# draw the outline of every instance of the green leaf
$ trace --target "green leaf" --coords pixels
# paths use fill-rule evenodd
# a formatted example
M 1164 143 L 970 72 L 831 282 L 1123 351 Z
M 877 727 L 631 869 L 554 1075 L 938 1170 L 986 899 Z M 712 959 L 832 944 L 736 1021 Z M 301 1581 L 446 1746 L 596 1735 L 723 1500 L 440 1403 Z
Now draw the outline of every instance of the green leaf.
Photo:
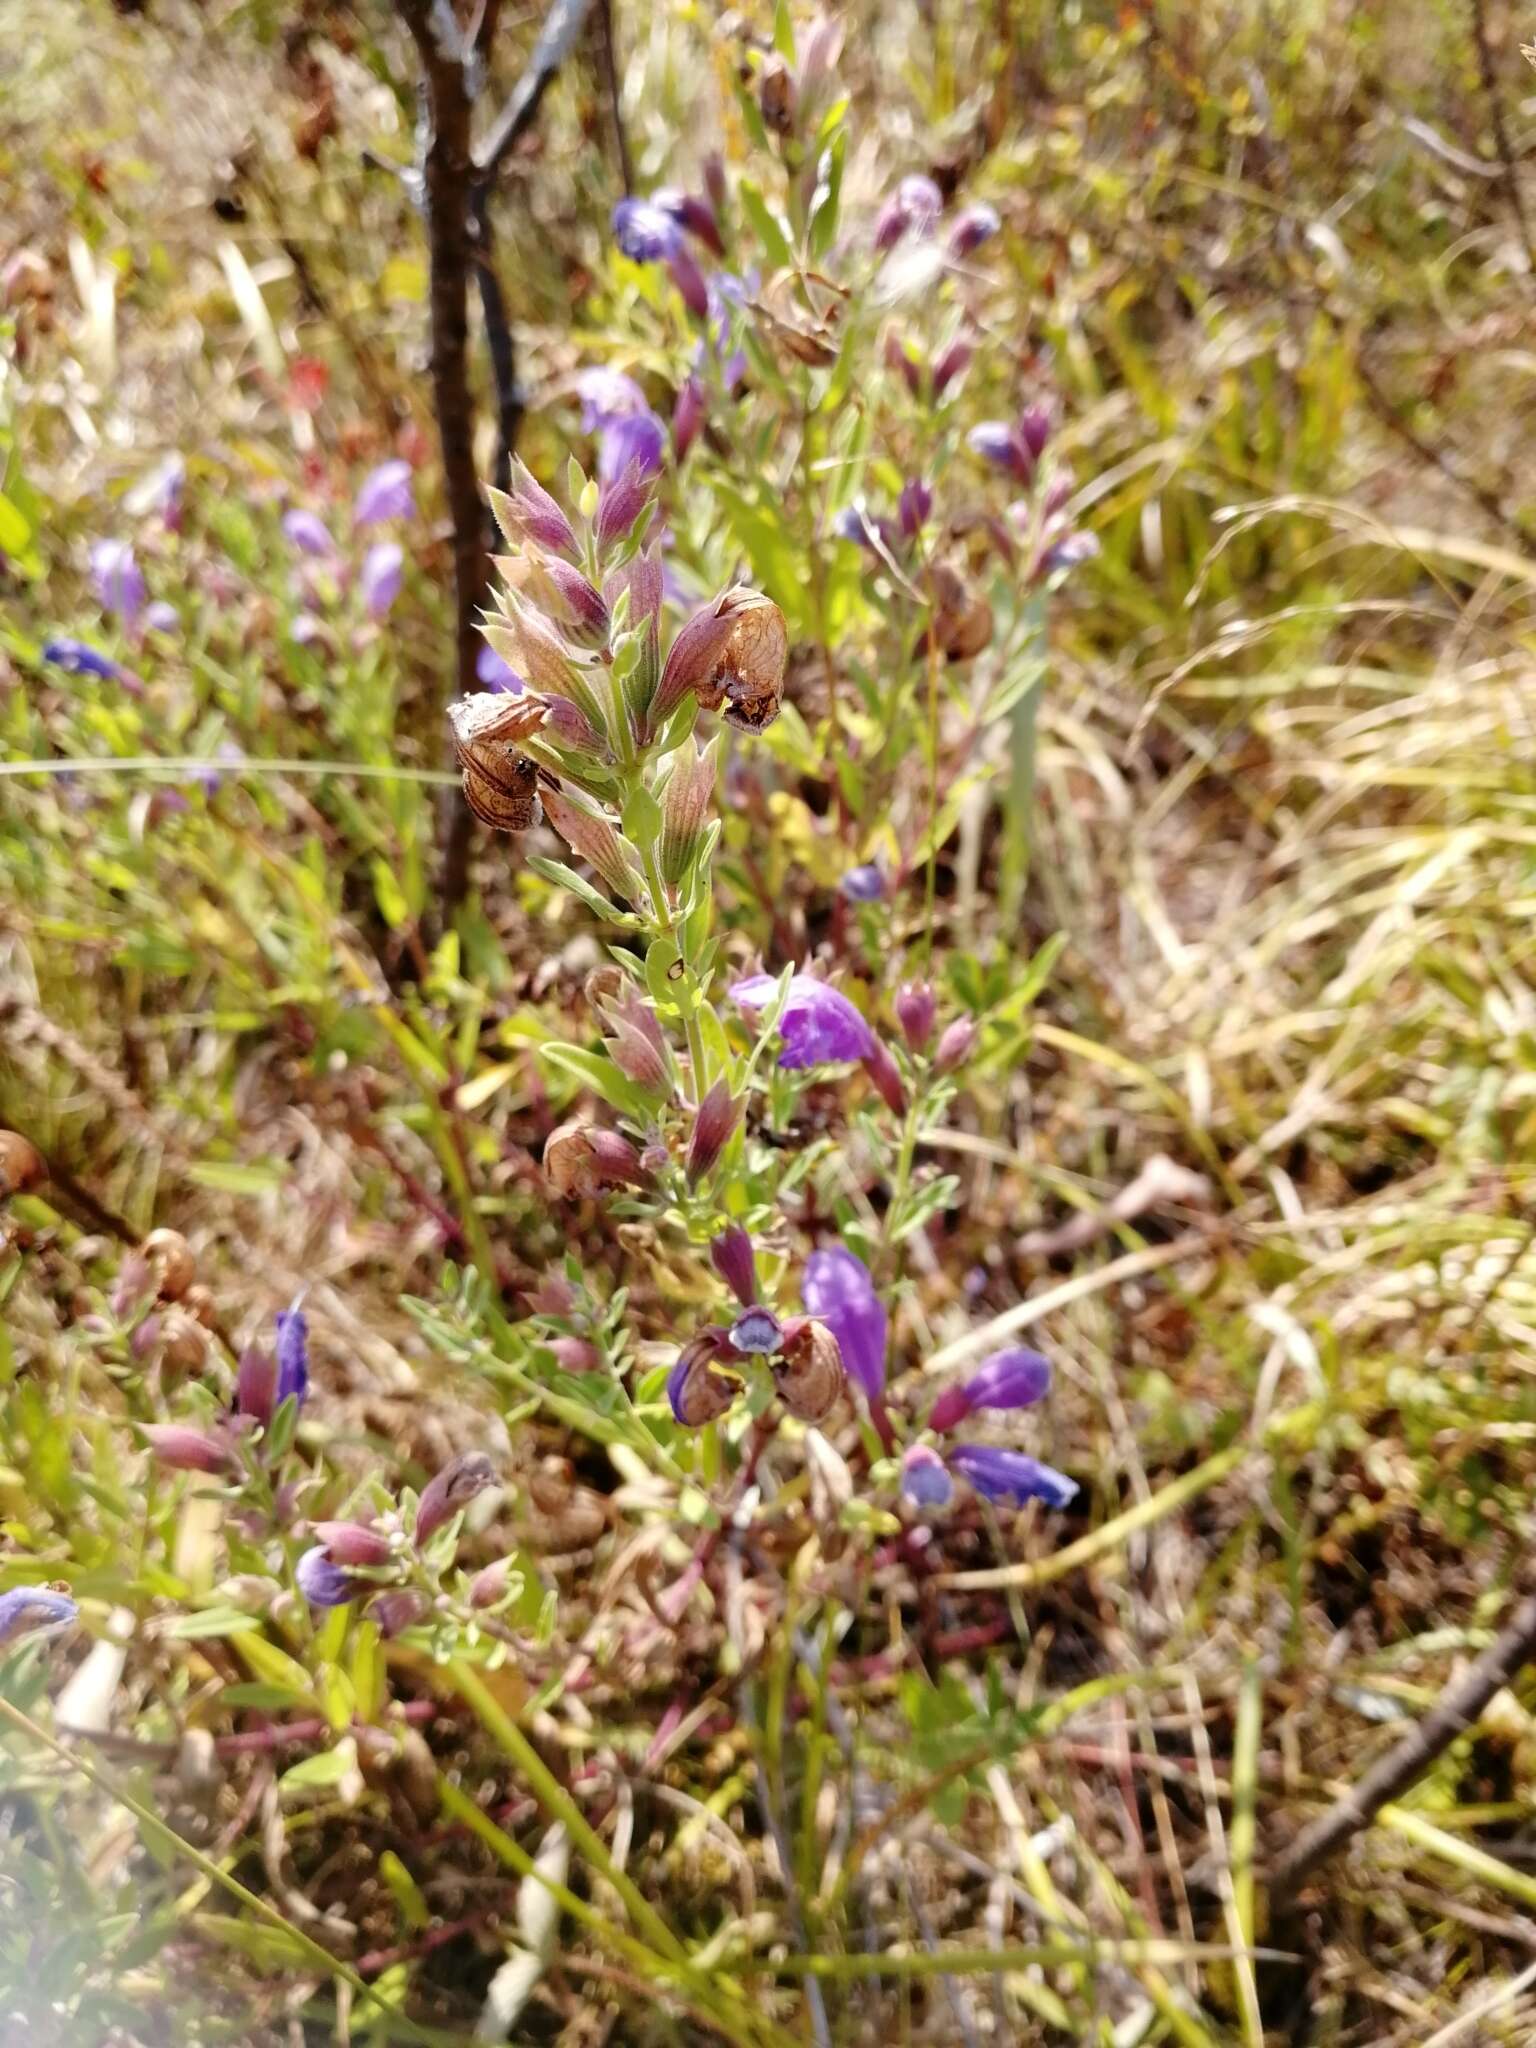
M 21 510 L 9 496 L 0 492 L 0 551 L 13 556 L 21 556 L 29 551 L 32 538 L 31 524 Z
M 652 1105 L 646 1093 L 626 1077 L 609 1057 L 557 1042 L 549 1042 L 539 1048 L 539 1056 L 549 1064 L 591 1089 L 623 1115 L 642 1122 L 653 1116 Z
M 261 1196 L 281 1190 L 288 1178 L 288 1169 L 282 1165 L 215 1161 L 197 1162 L 188 1168 L 188 1178 L 203 1187 L 237 1196 Z
M 809 243 L 812 259 L 818 262 L 824 258 L 836 235 L 840 208 L 840 198 L 846 150 L 846 133 L 839 131 L 820 161 L 816 189 L 812 201 L 809 220 Z
M 336 1785 L 356 1768 L 356 1744 L 352 1737 L 344 1737 L 331 1749 L 319 1752 L 291 1766 L 280 1775 L 279 1784 L 286 1789 L 326 1789 Z
M 624 834 L 635 845 L 643 849 L 653 846 L 658 838 L 662 828 L 662 816 L 660 806 L 650 791 L 642 785 L 637 785 L 624 806 L 622 820 Z
M 773 38 L 774 48 L 788 66 L 794 67 L 796 60 L 796 47 L 792 15 L 789 0 L 776 0 L 774 19 Z
M 405 893 L 391 865 L 380 856 L 376 856 L 371 865 L 375 900 L 381 915 L 391 930 L 397 930 L 409 922 L 410 912 Z
M 738 188 L 741 204 L 763 247 L 764 256 L 774 268 L 793 268 L 793 256 L 787 231 L 773 213 L 755 185 L 744 178 Z
M 215 1607 L 181 1616 L 164 1631 L 169 1637 L 187 1641 L 237 1636 L 261 1629 L 261 1618 L 232 1607 Z M 291 1695 L 285 1695 L 285 1704 L 289 1701 Z
M 529 856 L 524 865 L 541 877 L 572 893 L 599 917 L 630 929 L 639 929 L 640 920 L 621 910 L 578 873 L 562 862 L 539 856 Z

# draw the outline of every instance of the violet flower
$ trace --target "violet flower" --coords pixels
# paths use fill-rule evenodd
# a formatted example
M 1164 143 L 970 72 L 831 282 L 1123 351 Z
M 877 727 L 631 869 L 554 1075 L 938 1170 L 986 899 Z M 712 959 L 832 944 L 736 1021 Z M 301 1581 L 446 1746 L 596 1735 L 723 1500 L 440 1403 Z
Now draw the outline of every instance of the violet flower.
M 999 232 L 1000 220 L 995 208 L 984 202 L 978 202 L 964 209 L 956 218 L 950 231 L 949 242 L 951 250 L 958 256 L 968 256 Z
M 995 1354 L 970 1378 L 942 1390 L 928 1416 L 929 1427 L 939 1432 L 947 1431 L 979 1409 L 1012 1410 L 1030 1406 L 1042 1400 L 1052 1380 L 1050 1363 L 1040 1354 L 1024 1347 L 1014 1347 Z
M 359 574 L 359 587 L 368 613 L 376 622 L 386 617 L 400 593 L 403 581 L 403 550 L 395 542 L 377 542 L 367 549 Z
M 78 1618 L 78 1607 L 73 1599 L 46 1586 L 17 1586 L 0 1595 L 0 1648 L 24 1634 L 38 1631 L 52 1633 L 72 1625 Z
M 714 208 L 708 200 L 672 187 L 657 188 L 651 196 L 651 203 L 667 214 L 680 226 L 706 245 L 717 258 L 725 255 L 724 245 Z
M 904 484 L 898 500 L 898 520 L 903 537 L 910 540 L 916 536 L 931 514 L 933 503 L 933 489 L 925 480 L 914 478 Z
M 792 1071 L 820 1064 L 864 1060 L 874 1051 L 875 1041 L 871 1028 L 850 1000 L 841 992 L 807 974 L 797 973 L 790 978 L 787 996 L 777 1024 L 782 1045 L 777 1065 Z M 778 977 L 762 973 L 734 984 L 729 992 L 741 1007 L 749 1011 L 767 1008 L 778 996 Z
M 393 519 L 411 519 L 416 513 L 411 465 L 403 459 L 392 459 L 378 466 L 365 478 L 357 493 L 353 514 L 353 528 L 357 530 Z
M 698 1333 L 681 1351 L 665 1382 L 667 1397 L 675 1420 L 685 1428 L 698 1428 L 728 1412 L 741 1391 L 740 1381 L 716 1369 L 716 1361 L 731 1348 L 729 1332 L 713 1325 Z
M 844 897 L 853 902 L 870 903 L 880 901 L 885 895 L 885 876 L 878 865 L 871 863 L 854 867 L 845 872 L 839 884 L 839 888 Z
M 661 469 L 667 440 L 667 426 L 654 412 L 646 409 L 636 413 L 608 417 L 602 425 L 597 472 L 600 484 L 612 484 L 633 466 L 641 478 L 651 477 Z
M 40 650 L 43 661 L 73 674 L 93 676 L 105 680 L 121 680 L 124 673 L 119 663 L 104 653 L 73 637 L 59 636 L 45 642 Z
M 903 178 L 877 219 L 874 235 L 875 248 L 883 252 L 893 247 L 911 230 L 923 235 L 930 233 L 943 207 L 943 196 L 934 180 L 922 174 L 913 174 Z
M 332 1608 L 346 1604 L 354 1597 L 355 1586 L 350 1574 L 333 1563 L 322 1544 L 305 1551 L 295 1567 L 296 1584 L 311 1605 L 318 1608 Z
M 615 238 L 622 252 L 636 263 L 664 262 L 690 310 L 702 319 L 710 312 L 710 289 L 694 257 L 685 244 L 681 225 L 666 209 L 652 201 L 628 198 L 617 202 L 612 216 Z
M 981 1494 L 992 1500 L 1019 1503 L 1036 1498 L 1055 1508 L 1065 1508 L 1076 1496 L 1080 1488 L 1068 1476 L 1030 1456 L 991 1445 L 968 1444 L 956 1446 L 949 1454 L 948 1463 Z
M 704 424 L 707 411 L 706 395 L 703 383 L 696 374 L 690 373 L 679 388 L 674 405 L 672 419 L 672 436 L 676 459 L 681 462 L 696 439 Z
M 476 677 L 487 691 L 516 695 L 522 694 L 526 686 L 522 678 L 486 642 L 478 652 L 476 663 Z
M 301 1308 L 296 1305 L 290 1309 L 279 1311 L 275 1317 L 276 1335 L 275 1347 L 277 1375 L 275 1389 L 274 1408 L 291 1396 L 302 1405 L 308 1391 L 309 1375 L 307 1319 Z
M 92 586 L 103 609 L 119 618 L 126 629 L 132 632 L 142 615 L 147 597 L 146 585 L 130 544 L 120 540 L 102 540 L 91 545 L 90 556 Z
M 756 1356 L 771 1356 L 779 1350 L 784 1333 L 777 1317 L 766 1307 L 755 1304 L 746 1308 L 730 1328 L 731 1345 L 738 1353 Z
M 174 606 L 165 600 L 158 600 L 149 604 L 143 615 L 143 627 L 146 632 L 156 632 L 169 636 L 179 631 L 180 621 Z
M 919 1444 L 906 1451 L 902 1462 L 901 1491 L 908 1501 L 918 1507 L 937 1507 L 947 1505 L 953 1494 L 953 1483 L 941 1456 L 930 1447 Z
M 808 1312 L 826 1324 L 837 1340 L 846 1371 L 873 1404 L 884 1394 L 888 1319 L 867 1268 L 853 1252 L 840 1245 L 815 1251 L 807 1261 L 802 1284 L 802 1299 Z
M 753 1243 L 749 1235 L 739 1224 L 731 1224 L 712 1241 L 710 1248 L 711 1264 L 745 1308 L 757 1301 L 758 1289 Z
M 289 543 L 302 554 L 319 559 L 334 560 L 338 551 L 329 530 L 316 513 L 303 508 L 294 508 L 283 514 L 281 528 Z
M 649 410 L 644 392 L 631 376 L 606 366 L 593 366 L 580 371 L 575 380 L 575 389 L 581 404 L 581 431 L 590 434 L 598 432 L 617 419 Z

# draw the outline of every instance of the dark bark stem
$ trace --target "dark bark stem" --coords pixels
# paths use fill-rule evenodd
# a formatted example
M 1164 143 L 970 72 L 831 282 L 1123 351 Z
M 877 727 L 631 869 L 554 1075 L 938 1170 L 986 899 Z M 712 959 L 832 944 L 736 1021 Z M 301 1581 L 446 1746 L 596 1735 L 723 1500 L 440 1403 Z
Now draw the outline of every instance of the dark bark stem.
M 518 380 L 514 334 L 496 262 L 494 236 L 489 214 L 489 191 L 482 182 L 473 192 L 471 218 L 475 272 L 496 398 L 498 433 L 496 484 L 502 491 L 510 490 L 512 461 L 525 408 L 523 392 Z
M 623 189 L 626 197 L 633 196 L 632 162 L 622 112 L 613 18 L 612 0 L 597 0 L 601 56 Z
M 1287 1905 L 1310 1874 L 1349 1843 L 1389 1803 L 1424 1773 L 1451 1743 L 1476 1723 L 1489 1701 L 1536 1653 L 1536 1594 L 1524 1599 L 1503 1631 L 1415 1728 L 1321 1816 L 1303 1831 L 1272 1867 L 1269 1881 L 1272 1907 L 1277 1910 Z

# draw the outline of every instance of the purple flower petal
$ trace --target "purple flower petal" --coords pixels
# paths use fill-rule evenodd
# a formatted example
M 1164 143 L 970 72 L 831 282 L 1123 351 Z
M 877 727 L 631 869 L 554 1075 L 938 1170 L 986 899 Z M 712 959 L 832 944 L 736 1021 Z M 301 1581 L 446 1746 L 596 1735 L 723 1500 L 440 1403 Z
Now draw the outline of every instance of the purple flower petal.
M 293 547 L 306 556 L 330 560 L 337 556 L 336 545 L 327 527 L 317 514 L 302 508 L 294 508 L 284 514 L 281 523 L 283 533 Z
M 999 232 L 1000 222 L 996 209 L 984 202 L 978 202 L 964 209 L 956 218 L 950 232 L 950 247 L 956 255 L 967 256 Z
M 618 202 L 614 208 L 612 222 L 615 239 L 623 253 L 633 261 L 640 263 L 667 261 L 674 257 L 682 246 L 683 230 L 677 221 L 663 208 L 650 201 L 628 198 Z
M 168 635 L 176 633 L 179 629 L 180 621 L 174 606 L 165 600 L 158 600 L 148 606 L 143 617 L 143 625 L 146 632 L 152 631 Z
M 41 651 L 43 660 L 70 673 L 93 676 L 108 680 L 121 679 L 123 672 L 119 664 L 108 655 L 75 638 L 62 636 L 45 641 Z
M 517 695 L 522 694 L 526 686 L 524 680 L 487 643 L 479 649 L 476 662 L 476 677 L 488 691 Z
M 403 459 L 394 459 L 379 465 L 364 480 L 358 491 L 353 512 L 353 526 L 356 531 L 392 519 L 410 519 L 416 512 L 411 465 Z
M 790 979 L 787 998 L 777 1026 L 782 1040 L 778 1065 L 784 1069 L 799 1069 L 820 1064 L 863 1060 L 873 1052 L 876 1040 L 868 1024 L 850 1000 L 835 989 L 807 974 L 795 974 Z M 761 1010 L 771 1004 L 778 993 L 778 978 L 764 974 L 736 983 L 729 993 L 746 1010 Z
M 382 620 L 389 612 L 400 592 L 403 581 L 403 551 L 397 543 L 380 541 L 368 548 L 359 575 L 359 585 L 366 608 L 373 619 Z
M 661 468 L 667 440 L 667 427 L 654 412 L 647 409 L 637 413 L 607 418 L 602 424 L 598 463 L 598 481 L 605 485 L 615 482 L 633 465 L 642 479 L 656 474 Z
M 779 1350 L 783 1337 L 783 1331 L 778 1319 L 768 1308 L 759 1305 L 749 1307 L 737 1318 L 730 1331 L 731 1344 L 738 1353 L 770 1357 Z
M 146 585 L 130 545 L 122 540 L 102 540 L 93 544 L 90 550 L 91 578 L 94 591 L 104 610 L 120 619 L 126 628 L 133 629 L 142 614 L 147 596 Z
M 316 1546 L 303 1553 L 295 1569 L 296 1581 L 300 1590 L 313 1607 L 333 1608 L 347 1603 L 353 1596 L 355 1588 L 351 1576 L 332 1562 L 323 1546 Z
M 581 422 L 583 433 L 596 433 L 613 421 L 648 410 L 645 394 L 636 381 L 628 375 L 605 366 L 593 366 L 580 371 L 575 380 L 575 389 L 582 406 Z
M 877 864 L 865 864 L 846 871 L 839 885 L 841 893 L 850 901 L 868 903 L 880 901 L 885 893 L 885 876 Z
M 23 1634 L 36 1631 L 52 1632 L 70 1626 L 78 1618 L 78 1607 L 73 1599 L 44 1586 L 18 1586 L 0 1595 L 0 1646 L 4 1646 Z
M 869 1272 L 856 1255 L 841 1245 L 815 1251 L 806 1262 L 801 1295 L 807 1312 L 827 1324 L 838 1342 L 846 1371 L 871 1401 L 877 1400 L 884 1391 L 888 1320 L 886 1311 L 875 1291 Z
M 949 1454 L 949 1464 L 979 1492 L 989 1499 L 1017 1502 L 1038 1498 L 1054 1508 L 1065 1508 L 1080 1491 L 1076 1483 L 1060 1471 L 1026 1455 L 991 1445 L 958 1445 Z
M 301 1405 L 308 1390 L 308 1334 L 307 1319 L 301 1309 L 297 1306 L 277 1313 L 275 1320 L 277 1377 L 274 1403 L 279 1404 L 292 1395 Z
M 910 1502 L 919 1507 L 944 1506 L 952 1499 L 953 1485 L 950 1475 L 938 1453 L 926 1445 L 915 1445 L 904 1455 L 902 1466 L 901 1491 Z
M 948 1431 L 978 1409 L 1013 1410 L 1033 1405 L 1043 1398 L 1051 1382 L 1051 1366 L 1042 1355 L 1024 1347 L 1015 1347 L 995 1354 L 973 1375 L 961 1383 L 947 1387 L 940 1393 L 929 1415 L 929 1426 L 937 1431 Z

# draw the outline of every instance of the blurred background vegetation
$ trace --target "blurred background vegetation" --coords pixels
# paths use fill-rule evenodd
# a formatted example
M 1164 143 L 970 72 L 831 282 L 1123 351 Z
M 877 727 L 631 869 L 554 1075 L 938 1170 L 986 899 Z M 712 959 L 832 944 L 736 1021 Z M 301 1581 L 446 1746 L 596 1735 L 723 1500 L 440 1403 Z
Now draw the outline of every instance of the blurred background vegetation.
M 607 1854 L 687 1945 L 692 1975 L 613 1949 L 568 1909 L 510 2038 L 576 2044 L 716 2040 L 1345 2043 L 1536 2040 L 1536 1692 L 1500 1693 L 1286 1920 L 1265 1911 L 1264 1863 L 1490 1641 L 1511 1595 L 1527 1590 L 1536 1473 L 1536 80 L 1502 0 L 848 1 L 841 218 L 852 239 L 907 172 L 998 210 L 961 423 L 1059 402 L 1075 515 L 1100 553 L 1051 601 L 1025 873 L 1009 864 L 982 739 L 935 849 L 929 776 L 904 741 L 881 753 L 884 596 L 833 516 L 856 497 L 892 503 L 928 432 L 861 364 L 829 412 L 820 469 L 763 492 L 777 454 L 801 429 L 791 379 L 720 424 L 667 510 L 690 600 L 743 563 L 791 614 L 789 713 L 731 772 L 719 855 L 724 925 L 737 960 L 824 953 L 868 981 L 929 945 L 947 1000 L 988 1022 L 986 1052 L 925 1172 L 959 1178 L 916 1245 L 898 1347 L 918 1372 L 970 1321 L 1046 1295 L 1052 1455 L 1083 1487 L 1074 1514 L 959 1533 L 956 1572 L 1022 1563 L 1012 1582 L 914 1595 L 879 1559 L 836 1647 L 786 1598 L 754 1597 L 539 1700 L 536 1737 L 601 1794 Z M 101 1304 L 155 1226 L 184 1233 L 231 1355 L 303 1292 L 317 1335 L 306 1447 L 346 1469 L 420 1481 L 457 1451 L 494 1447 L 510 1486 L 483 1555 L 516 1546 L 532 1590 L 519 1626 L 580 1648 L 646 1561 L 617 1542 L 647 1479 L 476 1351 L 473 1289 L 513 1299 L 573 1251 L 612 1276 L 624 1230 L 552 1210 L 535 1164 L 548 1129 L 580 1094 L 533 1046 L 577 1036 L 598 928 L 545 876 L 476 839 L 462 904 L 445 901 L 454 552 L 429 377 L 428 246 L 414 188 L 417 52 L 383 1 L 0 5 L 0 1115 L 46 1153 L 49 1195 L 0 1238 L 0 1583 L 68 1581 L 100 1645 L 132 1631 L 94 1741 L 0 1755 L 0 2006 L 19 2043 L 468 2039 L 515 1943 L 549 1809 L 429 1673 L 394 1663 L 387 1690 L 422 1709 L 386 1763 L 332 1739 L 387 1689 L 326 1631 L 220 1635 L 228 1617 L 208 1527 L 119 1426 L 138 1411 Z M 489 214 L 524 408 L 519 451 L 541 478 L 589 455 L 577 374 L 610 364 L 668 400 L 688 364 L 653 276 L 608 231 L 628 179 L 697 188 L 711 150 L 737 187 L 778 176 L 760 113 L 777 24 L 767 9 L 597 6 L 496 181 Z M 349 580 L 308 607 L 281 516 L 318 510 L 344 544 L 359 483 L 403 457 L 420 503 L 385 619 Z M 102 617 L 91 548 L 134 544 L 151 596 L 172 609 L 131 644 Z M 0 1649 L 0 1690 L 27 1713 L 96 1651 Z M 618 1307 L 642 1346 L 663 1344 L 681 1297 L 641 1249 Z M 521 77 L 541 23 L 507 7 L 491 42 L 485 109 Z M 477 471 L 497 466 L 496 392 L 476 321 Z M 857 862 L 915 878 L 870 918 L 839 890 Z M 114 687 L 44 657 L 78 635 L 131 673 Z M 600 1922 L 618 1920 L 613 1871 L 579 1857 L 569 1877 Z M 495 1822 L 493 1842 L 437 1807 L 439 1770 Z

